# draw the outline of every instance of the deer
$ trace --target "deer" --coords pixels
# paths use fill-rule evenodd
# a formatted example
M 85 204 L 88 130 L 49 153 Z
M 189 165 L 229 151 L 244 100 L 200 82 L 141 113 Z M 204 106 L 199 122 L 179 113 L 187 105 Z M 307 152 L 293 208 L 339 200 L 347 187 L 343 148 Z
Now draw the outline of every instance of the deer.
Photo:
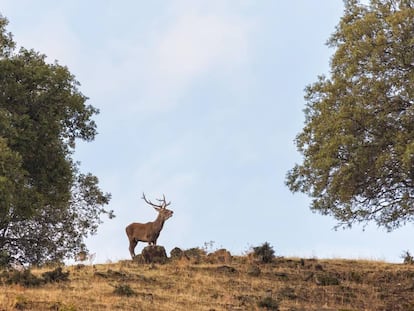
M 148 242 L 149 245 L 156 245 L 158 238 L 163 227 L 165 221 L 173 216 L 173 211 L 165 208 L 171 204 L 171 201 L 167 203 L 164 194 L 162 199 L 156 199 L 161 204 L 155 204 L 148 200 L 143 192 L 142 199 L 149 205 L 153 207 L 158 213 L 157 217 L 154 222 L 140 223 L 132 223 L 125 228 L 126 232 L 129 242 L 129 251 L 133 260 L 135 256 L 135 248 L 138 242 Z

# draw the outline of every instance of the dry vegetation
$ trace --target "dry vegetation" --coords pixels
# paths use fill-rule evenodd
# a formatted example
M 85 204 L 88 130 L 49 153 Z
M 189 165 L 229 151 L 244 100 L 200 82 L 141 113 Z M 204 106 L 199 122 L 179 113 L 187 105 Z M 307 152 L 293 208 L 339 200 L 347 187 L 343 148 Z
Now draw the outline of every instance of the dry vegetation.
M 0 311 L 11 310 L 57 310 L 64 311 L 87 310 L 245 310 L 403 310 L 414 310 L 414 265 L 393 264 L 371 261 L 299 259 L 276 258 L 271 263 L 260 263 L 250 256 L 228 258 L 224 256 L 207 256 L 202 251 L 195 256 L 174 260 L 164 264 L 141 264 L 131 261 L 121 261 L 113 264 L 68 266 L 59 271 L 52 268 L 33 269 L 31 273 L 43 281 L 35 286 L 25 285 L 9 281 L 10 273 L 3 272 L 1 279 Z M 45 282 L 45 271 L 58 271 L 50 278 Z

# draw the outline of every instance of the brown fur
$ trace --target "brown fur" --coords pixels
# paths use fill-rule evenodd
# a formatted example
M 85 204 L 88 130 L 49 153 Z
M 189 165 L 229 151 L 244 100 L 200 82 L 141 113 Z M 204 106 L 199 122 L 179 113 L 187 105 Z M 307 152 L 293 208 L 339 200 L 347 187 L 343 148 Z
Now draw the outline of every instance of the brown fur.
M 144 200 L 151 205 L 158 211 L 158 215 L 155 221 L 151 222 L 143 223 L 132 223 L 126 227 L 126 233 L 128 237 L 129 243 L 129 250 L 132 258 L 136 257 L 135 256 L 135 248 L 138 242 L 147 242 L 151 245 L 156 245 L 159 235 L 163 227 L 165 221 L 173 215 L 173 211 L 166 209 L 166 206 L 170 204 L 165 203 L 165 197 L 162 205 L 155 205 L 145 199 L 144 195 Z

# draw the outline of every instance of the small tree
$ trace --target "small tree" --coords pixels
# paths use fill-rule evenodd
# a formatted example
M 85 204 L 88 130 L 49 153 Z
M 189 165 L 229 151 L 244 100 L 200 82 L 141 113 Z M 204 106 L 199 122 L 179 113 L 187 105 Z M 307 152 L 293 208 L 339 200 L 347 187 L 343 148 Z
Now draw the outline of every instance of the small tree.
M 261 262 L 265 263 L 269 263 L 273 261 L 274 257 L 274 251 L 272 246 L 267 242 L 266 242 L 261 245 L 262 246 L 253 247 L 253 253 L 254 257 L 258 259 Z

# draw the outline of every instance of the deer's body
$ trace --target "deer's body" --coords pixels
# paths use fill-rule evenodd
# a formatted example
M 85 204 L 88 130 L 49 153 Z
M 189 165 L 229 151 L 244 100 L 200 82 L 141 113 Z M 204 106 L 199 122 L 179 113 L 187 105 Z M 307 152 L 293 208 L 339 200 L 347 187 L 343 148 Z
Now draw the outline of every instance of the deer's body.
M 131 245 L 135 243 L 134 248 L 138 242 L 147 242 L 151 245 L 156 245 L 157 240 L 162 229 L 164 224 L 164 220 L 158 218 L 154 222 L 140 223 L 132 223 L 126 227 L 126 233 L 128 237 L 129 241 Z M 131 247 L 130 250 L 131 253 Z
M 150 245 L 156 245 L 158 238 L 163 227 L 165 221 L 173 215 L 172 211 L 165 208 L 172 202 L 166 203 L 165 198 L 161 201 L 162 205 L 156 205 L 146 199 L 144 194 L 143 198 L 146 202 L 154 207 L 158 211 L 158 215 L 155 221 L 151 222 L 143 223 L 132 223 L 126 227 L 126 233 L 128 237 L 129 243 L 129 250 L 132 258 L 136 257 L 135 256 L 135 248 L 138 242 L 146 242 Z

